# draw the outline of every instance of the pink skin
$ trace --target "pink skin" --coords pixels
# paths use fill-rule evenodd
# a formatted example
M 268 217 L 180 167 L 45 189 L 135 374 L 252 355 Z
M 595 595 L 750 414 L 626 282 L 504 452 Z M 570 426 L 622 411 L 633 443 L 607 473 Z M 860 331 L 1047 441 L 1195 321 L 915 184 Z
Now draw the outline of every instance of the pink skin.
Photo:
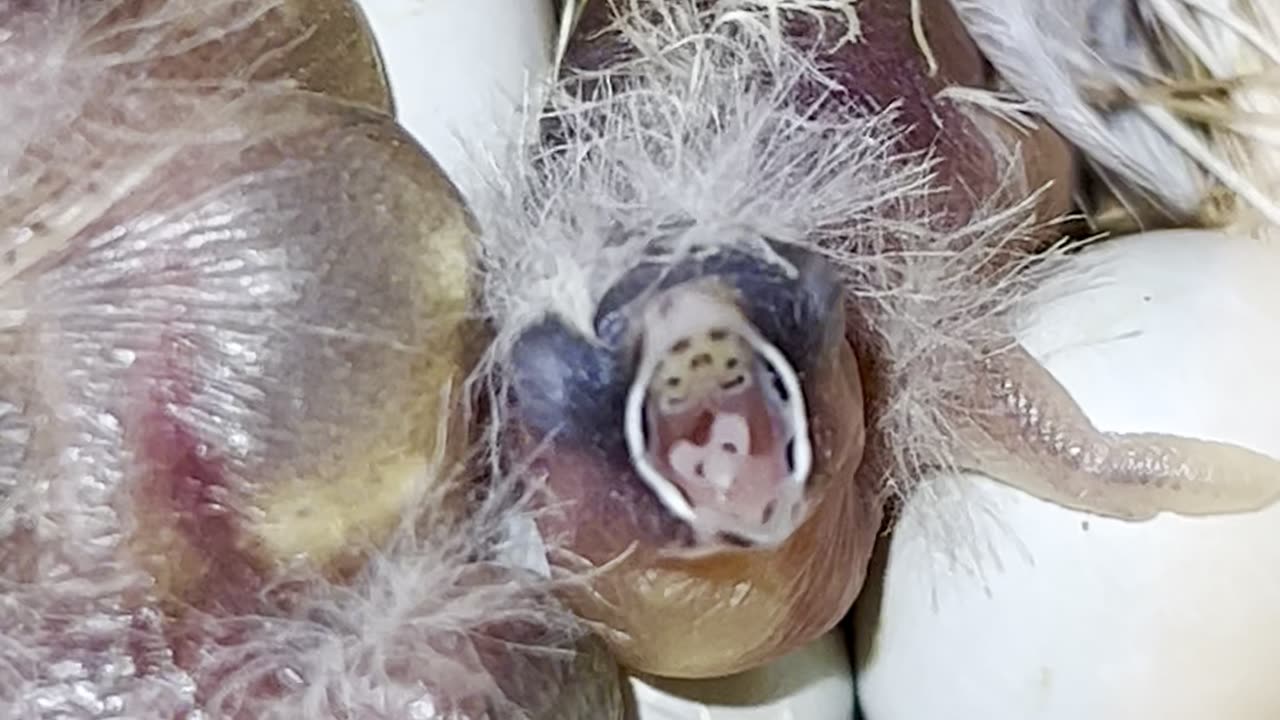
M 240 528 L 232 511 L 224 504 L 232 494 L 226 461 L 214 451 L 202 447 L 197 430 L 176 416 L 174 410 L 190 411 L 196 373 L 191 370 L 191 347 L 175 339 L 163 343 L 156 353 L 142 356 L 146 359 L 136 367 L 127 396 L 145 398 L 132 411 L 136 420 L 131 424 L 140 472 L 131 496 L 139 514 L 172 524 L 188 548 L 197 549 L 205 569 L 201 581 L 207 591 L 201 594 L 201 603 L 228 612 L 252 612 L 264 579 L 262 563 L 243 550 Z M 143 562 L 159 567 L 172 562 L 173 557 L 143 557 Z
M 896 149 L 905 153 L 930 149 L 938 161 L 935 185 L 941 189 L 929 202 L 942 227 L 961 227 L 973 219 L 978 205 L 999 191 L 1008 164 L 993 152 L 993 140 L 1017 140 L 1027 169 L 1020 187 L 1006 188 L 1017 195 L 1051 182 L 1051 191 L 1043 196 L 1039 217 L 1055 216 L 1068 208 L 1075 169 L 1069 149 L 1057 134 L 1043 127 L 1025 136 L 994 117 L 958 102 L 937 100 L 937 94 L 950 85 L 983 85 L 985 62 L 946 2 L 926 0 L 922 5 L 924 30 L 940 69 L 932 75 L 913 31 L 909 4 L 898 0 L 869 0 L 858 5 L 860 40 L 842 43 L 844 27 L 838 13 L 827 13 L 823 27 L 810 15 L 784 11 L 785 40 L 816 51 L 826 74 L 840 86 L 833 92 L 827 86 L 801 85 L 797 91 L 811 101 L 824 96 L 824 109 L 840 113 L 854 107 L 898 105 L 903 133 Z M 858 371 L 866 402 L 843 410 L 876 428 L 892 383 L 881 339 L 864 323 L 874 307 L 858 307 L 859 299 L 850 297 L 847 338 L 860 360 Z M 615 7 L 626 10 L 634 4 L 602 2 L 588 3 L 564 59 L 565 76 L 606 68 L 634 56 L 634 50 L 609 29 Z M 699 411 L 669 417 L 658 414 L 652 424 L 657 445 L 649 455 L 670 477 L 679 478 L 668 456 L 677 438 L 698 435 Z M 875 432 L 868 440 L 866 481 L 875 485 L 877 475 L 887 471 L 891 449 Z M 752 500 L 776 487 L 776 455 L 772 472 L 746 473 Z M 688 542 L 678 524 L 647 517 L 639 527 L 667 529 L 675 546 Z M 713 487 L 677 481 L 697 503 L 717 500 Z M 1031 234 L 1009 253 L 1032 248 L 1043 239 L 1057 237 L 1051 229 L 1041 236 Z M 753 430 L 764 426 L 762 414 L 753 410 L 744 414 Z M 595 79 L 586 73 L 581 75 L 585 96 Z M 647 511 L 643 505 L 630 513 L 643 517 Z M 719 408 L 725 397 L 707 404 Z M 642 535 L 642 544 L 657 541 Z M 614 482 L 612 493 L 624 492 Z

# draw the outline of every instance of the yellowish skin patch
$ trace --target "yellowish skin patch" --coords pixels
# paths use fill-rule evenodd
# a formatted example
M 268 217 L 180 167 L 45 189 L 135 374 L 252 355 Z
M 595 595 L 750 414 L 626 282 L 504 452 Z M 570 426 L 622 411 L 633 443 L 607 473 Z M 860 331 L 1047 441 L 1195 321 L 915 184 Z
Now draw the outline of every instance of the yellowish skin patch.
M 256 545 L 256 554 L 270 562 L 286 562 L 303 556 L 319 567 L 330 568 L 348 558 L 358 561 L 365 551 L 383 541 L 405 518 L 406 512 L 422 506 L 423 502 L 440 503 L 448 497 L 440 486 L 452 479 L 465 435 L 456 392 L 466 365 L 464 330 L 459 327 L 441 335 L 434 356 L 424 361 L 415 397 L 405 397 L 403 405 L 386 410 L 403 425 L 403 431 L 389 437 L 375 429 L 351 429 L 349 450 L 341 454 L 352 461 L 328 477 L 304 477 L 268 484 L 252 503 L 261 513 L 249 528 L 247 541 Z M 449 273 L 446 266 L 438 277 L 457 279 L 434 286 L 439 294 L 431 299 L 442 317 L 462 318 L 468 290 L 463 272 Z M 462 265 L 462 249 L 469 236 L 461 227 L 437 234 L 441 243 L 456 246 L 441 248 L 441 265 Z
M 322 484 L 312 479 L 282 483 L 262 499 L 263 519 L 252 528 L 253 537 L 267 556 L 280 560 L 305 557 L 327 564 L 354 549 L 368 547 L 390 532 L 407 508 L 414 506 L 433 470 L 422 456 L 406 453 L 368 468 L 362 472 L 353 469 Z

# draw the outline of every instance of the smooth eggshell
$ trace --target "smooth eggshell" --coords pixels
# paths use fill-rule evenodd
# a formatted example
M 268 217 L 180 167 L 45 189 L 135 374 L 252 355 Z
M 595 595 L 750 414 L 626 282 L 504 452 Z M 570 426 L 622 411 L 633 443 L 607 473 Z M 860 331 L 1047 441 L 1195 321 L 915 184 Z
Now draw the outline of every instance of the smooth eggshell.
M 482 177 L 480 170 L 488 153 L 502 150 L 527 96 L 543 81 L 550 66 L 554 34 L 555 13 L 552 2 L 529 0 L 360 0 L 381 51 L 400 123 L 441 163 L 464 194 Z

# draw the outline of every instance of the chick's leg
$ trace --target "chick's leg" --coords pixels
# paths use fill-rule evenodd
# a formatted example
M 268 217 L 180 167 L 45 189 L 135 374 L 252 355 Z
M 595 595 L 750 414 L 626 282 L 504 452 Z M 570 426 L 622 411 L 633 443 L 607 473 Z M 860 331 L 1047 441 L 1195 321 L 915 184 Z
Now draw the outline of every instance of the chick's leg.
M 966 412 L 960 463 L 1043 499 L 1086 512 L 1128 519 L 1148 519 L 1161 512 L 1196 515 L 1248 512 L 1265 507 L 1280 498 L 1280 460 L 1236 445 L 1159 433 L 1110 433 L 1097 429 L 1061 384 L 1020 346 L 986 359 L 969 398 L 957 398 Z

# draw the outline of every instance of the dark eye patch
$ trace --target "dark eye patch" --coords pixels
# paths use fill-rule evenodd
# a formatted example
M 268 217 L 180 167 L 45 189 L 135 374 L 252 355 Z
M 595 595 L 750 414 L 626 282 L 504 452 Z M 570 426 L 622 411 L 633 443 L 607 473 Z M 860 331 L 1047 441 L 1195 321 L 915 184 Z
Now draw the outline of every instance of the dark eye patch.
M 538 433 L 559 432 L 606 451 L 623 451 L 625 446 L 619 422 L 629 383 L 614 352 L 581 336 L 556 319 L 549 317 L 525 330 L 516 341 L 511 356 L 515 410 L 526 427 Z

